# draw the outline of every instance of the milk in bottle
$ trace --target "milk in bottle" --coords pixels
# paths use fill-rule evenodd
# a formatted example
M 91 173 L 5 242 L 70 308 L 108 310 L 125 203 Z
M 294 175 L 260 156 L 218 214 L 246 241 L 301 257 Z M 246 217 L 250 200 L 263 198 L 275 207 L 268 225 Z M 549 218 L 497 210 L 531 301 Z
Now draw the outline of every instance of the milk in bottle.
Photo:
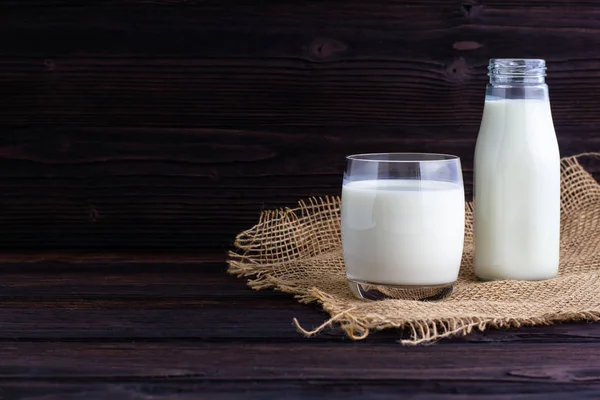
M 474 189 L 475 215 L 475 273 L 482 280 L 508 279 L 529 280 L 543 280 L 557 275 L 559 262 L 560 216 L 560 159 L 558 145 L 553 124 L 547 86 L 544 81 L 545 73 L 545 61 L 524 59 L 491 59 L 489 69 L 490 82 L 487 88 L 483 116 L 476 146 L 474 171 L 475 175 Z

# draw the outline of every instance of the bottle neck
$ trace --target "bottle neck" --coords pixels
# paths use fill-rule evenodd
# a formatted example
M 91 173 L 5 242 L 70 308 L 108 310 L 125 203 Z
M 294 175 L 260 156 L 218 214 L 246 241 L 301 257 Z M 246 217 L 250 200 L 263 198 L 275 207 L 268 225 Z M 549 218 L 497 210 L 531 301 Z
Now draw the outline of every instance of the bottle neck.
M 548 88 L 547 84 L 531 85 L 495 85 L 491 83 L 487 86 L 486 93 L 486 101 L 501 100 L 534 100 L 549 101 Z
M 504 75 L 494 75 L 490 74 L 489 84 L 493 86 L 518 86 L 522 87 L 527 86 L 536 86 L 545 85 L 545 76 L 526 76 Z
M 491 59 L 488 67 L 490 79 L 486 94 L 488 98 L 513 99 L 531 99 L 548 100 L 548 90 L 545 81 L 545 61 L 540 59 Z

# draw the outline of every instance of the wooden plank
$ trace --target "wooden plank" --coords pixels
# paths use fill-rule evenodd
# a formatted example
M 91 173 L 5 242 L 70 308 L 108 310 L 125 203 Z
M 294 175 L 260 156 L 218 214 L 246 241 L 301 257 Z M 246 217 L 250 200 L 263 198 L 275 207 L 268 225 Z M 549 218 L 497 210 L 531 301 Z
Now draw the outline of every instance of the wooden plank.
M 253 5 L 256 9 L 257 3 L 250 0 L 232 0 L 224 1 L 212 0 L 206 1 L 190 0 L 90 0 L 84 3 L 78 0 L 5 0 L 0 6 L 5 8 L 20 7 L 24 8 L 45 6 L 52 7 L 66 6 L 71 7 L 84 7 L 89 8 L 107 6 L 139 6 L 144 7 L 156 5 L 187 8 L 200 7 L 204 8 L 211 7 L 246 7 L 246 13 Z M 479 6 L 513 8 L 521 8 L 525 6 L 529 8 L 563 7 L 567 9 L 585 6 L 590 7 L 598 6 L 594 0 L 580 0 L 576 1 L 566 0 L 530 0 L 525 3 L 515 0 L 401 0 L 390 0 L 383 3 L 386 11 L 395 7 L 402 6 L 461 7 L 467 12 L 473 8 Z M 310 0 L 284 2 L 280 1 L 262 2 L 262 6 L 279 7 L 281 11 L 303 7 L 317 7 L 323 5 Z M 336 7 L 349 3 L 340 0 L 328 2 Z M 337 9 L 339 13 L 345 10 L 334 7 L 323 8 L 326 10 Z M 375 12 L 374 8 L 364 7 L 365 12 Z M 350 3 L 350 6 L 356 7 L 359 5 Z
M 317 63 L 302 59 L 302 54 L 281 55 L 281 61 L 276 54 L 249 56 L 232 60 L 223 56 L 216 58 L 209 54 L 194 56 L 206 59 L 126 58 L 121 54 L 107 54 L 108 59 L 92 58 L 65 58 L 49 59 L 47 55 L 32 55 L 27 58 L 5 58 L 0 63 L 0 86 L 7 101 L 1 112 L 2 124 L 38 124 L 43 126 L 166 127 L 221 127 L 239 129 L 270 126 L 288 127 L 351 126 L 392 129 L 416 127 L 437 127 L 439 132 L 448 126 L 469 126 L 476 131 L 481 119 L 488 58 L 506 53 L 508 49 L 492 50 L 488 53 L 416 59 L 415 55 L 364 54 L 365 60 L 340 58 L 331 62 Z M 593 104 L 599 100 L 595 88 L 600 85 L 596 72 L 600 59 L 578 60 L 575 52 L 549 58 L 548 80 L 556 126 L 560 127 L 575 124 L 596 124 L 600 121 L 593 111 Z M 583 38 L 574 38 L 595 47 L 600 43 Z M 432 46 L 453 47 L 451 37 L 447 43 Z M 389 47 L 404 46 L 399 43 L 388 43 Z M 523 49 L 522 53 L 532 53 L 533 49 Z M 241 101 L 252 97 L 251 103 Z M 499 33 L 498 46 L 503 42 Z M 384 58 L 380 62 L 369 58 Z M 559 40 L 551 37 L 544 40 Z
M 95 255 L 85 259 L 69 253 L 49 253 L 30 258 L 35 262 L 14 262 L 15 255 L 2 255 L 0 268 L 3 278 L 0 287 L 0 340 L 133 340 L 167 340 L 181 338 L 200 340 L 222 341 L 227 339 L 280 341 L 287 340 L 304 340 L 292 325 L 292 319 L 296 316 L 311 324 L 319 324 L 328 317 L 315 306 L 300 305 L 291 295 L 270 291 L 254 291 L 247 287 L 245 280 L 227 275 L 223 255 L 196 256 L 193 263 L 189 263 L 188 256 L 167 255 L 161 256 L 105 256 Z M 339 331 L 335 330 L 322 336 L 322 340 L 344 340 Z M 155 259 L 150 263 L 144 262 L 149 258 Z
M 158 8 L 102 8 L 91 14 L 81 7 L 9 9 L 0 15 L 1 89 L 7 101 L 1 115 L 3 123 L 120 126 L 210 126 L 215 127 L 348 125 L 387 126 L 412 126 L 479 125 L 485 80 L 487 58 L 517 53 L 547 58 L 556 124 L 599 123 L 593 105 L 599 101 L 597 70 L 600 60 L 588 51 L 600 45 L 596 32 L 600 27 L 600 8 L 505 9 L 486 7 L 466 16 L 449 7 L 396 7 L 388 11 L 354 1 L 342 14 L 336 8 L 295 6 L 282 15 L 277 7 L 251 7 L 232 14 L 229 7 Z
M 357 382 L 400 381 L 424 382 L 429 381 L 455 381 L 553 384 L 558 383 L 590 383 L 596 385 L 600 371 L 600 366 L 597 354 L 600 348 L 598 343 L 584 343 L 559 346 L 514 344 L 510 345 L 474 344 L 467 346 L 455 345 L 403 348 L 393 345 L 308 344 L 301 346 L 291 346 L 284 344 L 191 343 L 179 342 L 175 344 L 163 343 L 108 343 L 104 344 L 70 343 L 20 343 L 3 345 L 1 351 L 4 366 L 0 372 L 0 380 L 23 379 L 76 381 L 81 379 L 162 378 L 196 381 L 291 381 L 299 379 L 310 381 L 351 380 Z
M 20 341 L 92 341 L 109 342 L 193 340 L 216 342 L 227 342 L 233 340 L 267 342 L 297 342 L 306 340 L 296 330 L 292 323 L 293 317 L 300 317 L 305 324 L 318 325 L 326 319 L 325 314 L 309 307 L 299 305 L 290 299 L 280 301 L 280 308 L 253 306 L 252 301 L 238 303 L 228 307 L 222 307 L 210 303 L 197 301 L 194 305 L 183 301 L 179 302 L 159 300 L 146 302 L 122 300 L 120 304 L 106 307 L 108 302 L 90 302 L 74 301 L 67 303 L 51 302 L 49 306 L 40 309 L 35 307 L 14 308 L 14 304 L 7 304 L 10 308 L 0 308 L 0 316 L 3 322 L 0 332 L 1 342 Z M 348 341 L 338 332 L 322 335 L 319 341 Z M 270 302 L 278 300 L 271 297 Z M 386 339 L 390 343 L 394 340 Z M 92 307 L 105 307 L 100 309 Z
M 336 327 L 324 331 L 314 338 L 307 339 L 300 334 L 292 324 L 293 318 L 297 318 L 304 328 L 317 327 L 329 317 L 317 307 L 299 304 L 289 296 L 258 296 L 235 301 L 226 306 L 222 306 L 223 299 L 207 300 L 170 299 L 122 300 L 87 300 L 83 299 L 59 300 L 38 299 L 39 306 L 31 305 L 32 301 L 7 300 L 0 309 L 0 317 L 3 322 L 0 328 L 0 342 L 7 343 L 17 340 L 24 342 L 84 341 L 95 342 L 127 342 L 136 341 L 153 342 L 189 340 L 218 343 L 238 342 L 251 343 L 284 343 L 302 345 L 314 343 L 355 343 Z M 475 332 L 467 336 L 444 340 L 439 345 L 489 343 L 522 343 L 534 346 L 539 343 L 558 346 L 576 343 L 597 343 L 600 338 L 600 324 L 573 323 L 551 326 Z M 388 330 L 380 333 L 374 332 L 364 341 L 365 345 L 388 344 L 400 347 L 399 340 L 409 337 L 409 332 Z
M 453 153 L 462 157 L 466 193 L 469 198 L 472 191 L 472 160 L 477 128 L 447 127 L 443 129 L 431 128 L 377 129 L 359 128 L 337 129 L 295 129 L 244 131 L 209 129 L 151 129 L 123 128 L 17 129 L 5 130 L 0 139 L 0 225 L 10 227 L 10 235 L 0 235 L 0 248 L 12 250 L 23 248 L 66 248 L 103 249 L 108 248 L 196 249 L 216 248 L 230 245 L 237 233 L 254 225 L 262 209 L 297 205 L 298 200 L 313 196 L 339 195 L 345 155 L 359 152 L 394 151 L 419 151 Z M 563 156 L 586 151 L 600 151 L 600 128 L 585 125 L 557 128 Z M 600 163 L 590 163 L 591 171 L 600 179 Z
M 28 400 L 35 396 L 48 400 L 73 400 L 77 399 L 96 400 L 136 400 L 147 398 L 158 400 L 235 399 L 244 399 L 259 400 L 273 398 L 279 398 L 303 400 L 340 398 L 358 400 L 367 398 L 377 400 L 388 400 L 397 399 L 399 395 L 421 400 L 476 399 L 491 396 L 496 400 L 517 399 L 532 400 L 597 399 L 600 386 L 593 383 L 556 383 L 504 382 L 496 384 L 488 382 L 475 382 L 466 379 L 461 381 L 422 381 L 382 380 L 374 382 L 359 382 L 334 380 L 288 381 L 241 381 L 204 383 L 191 380 L 181 381 L 170 378 L 163 378 L 150 381 L 141 379 L 127 382 L 72 382 L 5 381 L 0 384 L 3 393 L 9 400 Z
M 98 264 L 96 256 L 90 261 L 65 262 L 5 263 L 0 264 L 2 279 L 0 283 L 0 307 L 42 309 L 46 308 L 77 309 L 164 309 L 216 307 L 220 310 L 230 308 L 286 308 L 301 309 L 289 294 L 271 291 L 255 291 L 246 286 L 246 280 L 226 274 L 227 267 L 220 256 L 221 262 L 167 263 L 161 263 L 156 260 L 150 263 L 125 263 L 112 261 Z M 3 260 L 12 258 L 3 255 Z M 173 260 L 173 255 L 164 257 Z
M 298 200 L 314 196 L 339 194 L 345 154 L 377 148 L 440 151 L 452 149 L 467 157 L 472 153 L 474 142 L 461 128 L 447 129 L 448 139 L 438 140 L 434 131 L 380 131 L 360 129 L 329 132 L 319 129 L 306 131 L 298 129 L 281 132 L 178 129 L 125 129 L 109 130 L 88 128 L 55 130 L 33 129 L 15 129 L 4 133 L 4 157 L 0 162 L 0 224 L 11 227 L 11 235 L 0 235 L 0 246 L 6 249 L 33 247 L 37 249 L 59 247 L 103 249 L 107 247 L 203 249 L 229 245 L 237 233 L 255 224 L 262 209 L 297 205 Z M 467 170 L 465 180 L 471 181 Z
M 0 271 L 12 270 L 16 265 L 24 270 L 45 271 L 51 269 L 56 272 L 55 264 L 58 263 L 80 271 L 89 268 L 110 268 L 114 264 L 119 264 L 119 271 L 145 271 L 152 270 L 155 263 L 162 264 L 169 263 L 169 268 L 177 268 L 179 264 L 192 264 L 197 267 L 204 264 L 224 263 L 227 258 L 226 252 L 213 251 L 209 252 L 130 252 L 111 252 L 105 251 L 101 252 L 77 251 L 37 251 L 33 252 L 0 252 Z
M 97 255 L 88 263 L 49 262 L 1 264 L 0 307 L 0 340 L 91 340 L 110 341 L 191 339 L 221 342 L 229 340 L 246 341 L 310 343 L 335 341 L 350 342 L 338 328 L 331 329 L 309 340 L 301 336 L 292 325 L 292 319 L 297 318 L 307 328 L 319 325 L 328 318 L 317 305 L 300 305 L 290 295 L 269 290 L 252 291 L 245 284 L 245 280 L 227 276 L 223 263 L 207 262 L 190 264 L 132 263 L 106 262 L 99 264 Z M 564 324 L 555 326 L 478 332 L 451 341 L 478 343 L 484 342 L 565 343 L 597 341 L 600 336 L 600 324 Z M 368 343 L 395 343 L 406 334 L 393 329 L 369 336 Z M 69 260 L 69 254 L 53 255 L 55 259 Z M 2 260 L 11 260 L 6 255 Z M 46 260 L 53 256 L 45 255 Z

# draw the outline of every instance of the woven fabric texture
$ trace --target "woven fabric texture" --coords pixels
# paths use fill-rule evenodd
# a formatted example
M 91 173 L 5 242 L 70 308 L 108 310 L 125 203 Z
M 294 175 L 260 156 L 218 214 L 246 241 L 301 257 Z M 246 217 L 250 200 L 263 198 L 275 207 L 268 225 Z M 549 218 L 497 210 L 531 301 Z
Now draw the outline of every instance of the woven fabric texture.
M 400 328 L 400 343 L 412 345 L 432 342 L 450 336 L 467 334 L 474 329 L 483 330 L 490 327 L 515 327 L 526 325 L 548 324 L 560 321 L 595 321 L 600 319 L 600 186 L 580 163 L 583 157 L 597 156 L 596 153 L 564 158 L 561 162 L 561 260 L 558 277 L 544 281 L 504 281 L 482 282 L 477 280 L 473 272 L 473 221 L 472 204 L 467 203 L 465 245 L 460 274 L 453 293 L 443 300 L 432 302 L 401 300 L 366 301 L 354 298 L 347 285 L 341 247 L 340 222 L 340 199 L 336 197 L 318 198 L 300 202 L 298 208 L 266 211 L 261 214 L 258 224 L 237 236 L 235 244 L 237 250 L 229 254 L 229 273 L 242 277 L 247 277 L 249 286 L 257 290 L 270 288 L 294 294 L 301 303 L 317 302 L 332 316 L 329 320 L 311 330 L 304 329 L 297 320 L 292 321 L 305 336 L 312 336 L 336 323 L 353 339 L 365 339 L 370 332 L 390 328 Z

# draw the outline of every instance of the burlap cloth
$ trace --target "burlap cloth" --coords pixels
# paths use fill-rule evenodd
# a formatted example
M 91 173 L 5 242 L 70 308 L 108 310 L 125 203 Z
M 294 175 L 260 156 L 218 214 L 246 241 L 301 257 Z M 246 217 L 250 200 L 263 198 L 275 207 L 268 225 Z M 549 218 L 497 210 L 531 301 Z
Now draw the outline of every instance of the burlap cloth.
M 389 328 L 403 328 L 405 333 L 403 344 L 427 343 L 454 335 L 465 335 L 475 328 L 483 330 L 489 327 L 515 327 L 525 325 L 548 324 L 559 321 L 595 321 L 600 319 L 600 186 L 580 163 L 582 157 L 598 154 L 586 154 L 563 159 L 561 165 L 562 176 L 561 211 L 561 258 L 559 275 L 553 279 L 538 282 L 510 281 L 480 282 L 473 274 L 473 225 L 472 204 L 466 204 L 467 215 L 466 222 L 465 245 L 460 274 L 454 292 L 444 300 L 433 302 L 402 300 L 368 301 L 354 298 L 347 285 L 341 247 L 340 224 L 340 198 L 327 197 L 301 201 L 298 208 L 268 211 L 263 212 L 257 225 L 238 235 L 235 244 L 237 251 L 230 253 L 229 273 L 249 277 L 248 285 L 256 290 L 270 288 L 294 294 L 301 303 L 318 302 L 332 317 L 323 324 L 310 331 L 306 330 L 294 319 L 295 326 L 306 336 L 313 335 L 337 322 L 352 340 L 366 338 L 369 332 Z

